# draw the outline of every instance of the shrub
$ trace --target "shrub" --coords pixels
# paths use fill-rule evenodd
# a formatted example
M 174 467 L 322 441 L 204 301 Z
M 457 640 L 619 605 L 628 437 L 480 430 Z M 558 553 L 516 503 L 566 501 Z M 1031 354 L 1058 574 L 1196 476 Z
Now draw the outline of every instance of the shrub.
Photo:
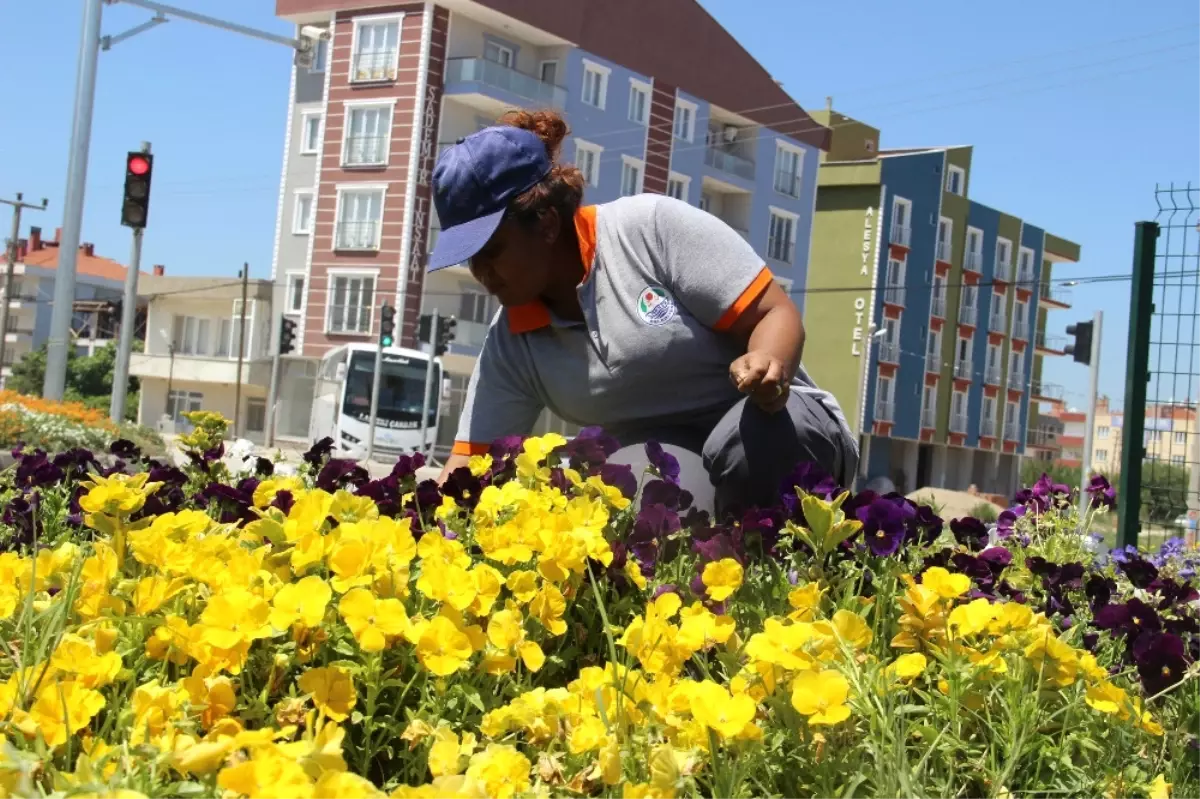
M 990 502 L 979 502 L 970 509 L 969 515 L 986 523 L 993 523 L 997 521 L 1000 512 L 994 504 Z

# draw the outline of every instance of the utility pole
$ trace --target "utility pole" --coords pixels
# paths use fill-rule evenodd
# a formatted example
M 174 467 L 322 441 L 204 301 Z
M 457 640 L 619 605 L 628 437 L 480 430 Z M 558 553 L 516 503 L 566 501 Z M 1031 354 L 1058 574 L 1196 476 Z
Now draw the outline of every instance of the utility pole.
M 1078 496 L 1080 524 L 1082 525 L 1090 503 L 1087 491 L 1090 482 L 1093 454 L 1093 443 L 1099 373 L 1103 312 L 1098 310 L 1094 313 L 1090 357 L 1090 382 L 1086 420 L 1084 448 L 1079 497 Z
M 429 358 L 427 364 L 424 387 L 420 425 L 421 454 L 425 454 L 427 450 L 428 415 L 430 408 L 430 397 L 434 374 L 434 363 L 438 353 L 441 335 L 439 313 L 438 309 L 434 307 L 431 313 Z
M 121 325 L 114 369 L 113 392 L 110 404 L 110 417 L 113 422 L 118 424 L 124 419 L 128 389 L 129 368 L 136 315 L 137 292 L 144 227 L 134 227 L 132 231 L 131 255 L 124 285 Z M 141 152 L 148 155 L 152 152 L 150 142 L 141 142 Z
M 6 250 L 6 275 L 1 296 L 3 304 L 0 308 L 0 369 L 2 369 L 6 352 L 6 343 L 10 306 L 12 296 L 11 287 L 14 276 L 14 269 L 18 253 L 21 213 L 23 209 L 28 208 L 32 210 L 45 210 L 49 202 L 44 197 L 40 206 L 23 202 L 23 193 L 17 192 L 14 200 L 0 199 L 0 203 L 13 206 L 11 235 Z
M 245 352 L 246 330 L 246 313 L 248 294 L 248 263 L 244 263 L 241 273 L 242 284 L 237 367 L 237 380 L 235 388 L 235 402 L 233 432 L 235 441 L 240 435 L 240 410 L 241 391 L 243 376 L 243 367 Z
M 99 52 L 168 21 L 168 15 L 280 44 L 295 50 L 295 62 L 301 66 L 311 66 L 316 41 L 329 38 L 329 31 L 312 26 L 302 26 L 300 38 L 293 38 L 255 29 L 149 0 L 123 0 L 128 4 L 154 12 L 154 17 L 120 34 L 101 36 L 102 5 L 120 0 L 82 0 L 82 28 L 77 69 L 62 230 L 48 345 L 43 394 L 48 399 L 61 400 L 65 390 L 67 362 L 76 278 L 78 248 L 80 241 Z

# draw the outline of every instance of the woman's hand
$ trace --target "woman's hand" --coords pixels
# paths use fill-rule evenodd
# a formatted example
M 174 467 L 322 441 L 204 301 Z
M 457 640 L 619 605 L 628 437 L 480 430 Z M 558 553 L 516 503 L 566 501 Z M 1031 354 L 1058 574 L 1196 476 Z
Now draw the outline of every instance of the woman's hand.
M 731 363 L 729 372 L 730 378 L 738 391 L 749 396 L 750 400 L 767 413 L 776 413 L 786 406 L 789 393 L 787 371 L 781 360 L 767 352 L 760 350 L 751 350 Z

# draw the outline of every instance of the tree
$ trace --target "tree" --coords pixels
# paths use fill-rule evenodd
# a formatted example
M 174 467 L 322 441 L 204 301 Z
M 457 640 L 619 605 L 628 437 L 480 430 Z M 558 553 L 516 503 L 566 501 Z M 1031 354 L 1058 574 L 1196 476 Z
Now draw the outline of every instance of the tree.
M 88 356 L 77 355 L 73 348 L 68 349 L 67 371 L 64 399 L 76 401 L 93 408 L 106 409 L 110 406 L 113 387 L 116 357 L 116 342 L 110 342 Z M 26 354 L 21 360 L 13 365 L 7 388 L 26 395 L 41 396 L 46 367 L 46 346 Z M 138 380 L 132 376 L 129 380 L 129 393 L 126 405 L 126 419 L 132 421 L 136 419 L 138 400 Z M 134 341 L 132 351 L 141 351 L 142 341 Z

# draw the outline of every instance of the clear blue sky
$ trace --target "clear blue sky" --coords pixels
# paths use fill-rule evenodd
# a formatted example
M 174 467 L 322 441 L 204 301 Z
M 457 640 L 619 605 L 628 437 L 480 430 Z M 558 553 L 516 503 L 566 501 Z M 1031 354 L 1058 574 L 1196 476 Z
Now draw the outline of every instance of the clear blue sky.
M 831 94 L 839 110 L 882 128 L 884 147 L 974 144 L 971 197 L 1083 244 L 1083 261 L 1055 272 L 1066 277 L 1130 273 L 1133 222 L 1153 217 L 1155 182 L 1200 180 L 1200 7 L 1192 0 L 1164 0 L 1148 5 L 1078 0 L 1022 0 L 993 4 L 923 0 L 919 2 L 802 3 L 791 0 L 703 0 L 706 6 L 806 108 L 820 108 Z M 291 54 L 279 46 L 176 20 L 121 44 L 101 57 L 83 237 L 105 255 L 126 260 L 130 234 L 118 224 L 124 152 L 149 139 L 158 157 L 143 264 L 165 263 L 170 274 L 234 275 L 245 260 L 256 277 L 270 273 Z M 49 197 L 51 210 L 26 216 L 50 231 L 60 223 L 79 31 L 80 0 L 41 0 L 0 5 L 0 30 L 6 31 L 7 123 L 0 127 L 0 196 Z M 1128 283 L 1076 286 L 1073 309 L 1051 314 L 1051 333 L 1099 308 L 1106 313 L 1101 391 L 1123 397 Z M 173 0 L 175 4 L 285 34 L 291 27 L 273 17 L 273 0 Z M 1051 359 L 1046 378 L 1066 385 L 1072 404 L 1083 403 L 1087 369 L 1065 359 Z M 104 31 L 114 34 L 147 18 L 148 12 L 119 5 L 105 8 Z

